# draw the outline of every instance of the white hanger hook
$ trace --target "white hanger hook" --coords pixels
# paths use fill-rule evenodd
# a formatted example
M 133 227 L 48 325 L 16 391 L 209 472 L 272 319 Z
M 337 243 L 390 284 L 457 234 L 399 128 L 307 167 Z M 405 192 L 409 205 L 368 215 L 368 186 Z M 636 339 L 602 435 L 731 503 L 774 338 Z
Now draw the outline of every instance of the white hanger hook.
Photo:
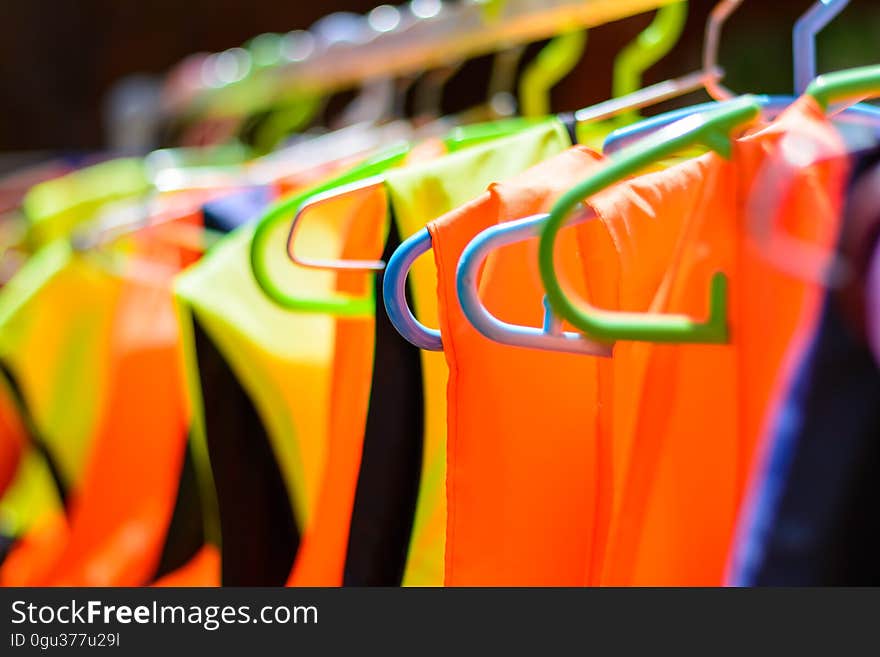
M 721 30 L 730 15 L 742 4 L 743 0 L 722 0 L 712 10 L 708 19 L 705 32 L 703 56 L 703 71 L 708 72 L 717 69 Z M 721 101 L 731 99 L 738 95 L 720 83 L 717 77 L 707 76 L 705 84 L 708 93 L 716 100 Z
M 850 0 L 818 0 L 797 21 L 793 30 L 794 82 L 796 93 L 803 94 L 811 82 L 815 79 L 817 71 L 816 60 L 816 35 L 847 6 Z

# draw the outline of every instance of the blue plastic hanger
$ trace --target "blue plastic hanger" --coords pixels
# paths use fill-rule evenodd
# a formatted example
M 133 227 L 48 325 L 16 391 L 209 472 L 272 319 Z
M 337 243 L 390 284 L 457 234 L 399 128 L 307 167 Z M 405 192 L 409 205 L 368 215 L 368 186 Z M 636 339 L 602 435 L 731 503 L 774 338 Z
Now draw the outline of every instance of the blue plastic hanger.
M 556 351 L 582 352 L 557 339 L 551 341 L 548 336 L 537 335 L 535 330 L 528 327 L 505 325 L 491 317 L 487 320 L 488 311 L 482 303 L 476 287 L 476 273 L 488 252 L 499 247 L 543 235 L 550 215 L 540 215 L 523 220 L 502 224 L 483 231 L 468 244 L 459 262 L 457 274 L 457 288 L 460 305 L 468 321 L 482 334 L 488 338 L 501 343 Z M 751 107 L 757 113 L 760 107 L 751 96 L 745 96 L 729 101 L 709 104 L 712 111 L 684 118 L 610 159 L 609 164 L 604 170 L 606 180 L 624 175 L 619 172 L 611 176 L 614 163 L 631 156 L 640 149 L 651 148 L 663 143 L 668 133 L 670 141 L 677 140 L 683 145 L 692 141 L 687 135 L 698 131 L 709 115 L 730 111 L 731 116 L 739 109 Z M 880 65 L 822 76 L 812 83 L 807 92 L 827 111 L 828 104 L 836 99 L 858 98 L 879 93 Z M 775 212 L 770 204 L 762 203 L 758 212 L 750 209 L 754 219 L 761 219 Z M 707 139 L 713 135 L 706 135 L 705 144 L 723 155 L 727 147 L 722 140 Z M 566 226 L 581 223 L 592 215 L 582 209 L 579 213 L 567 219 Z M 801 244 L 794 250 L 788 248 L 785 259 L 805 253 Z M 616 339 L 610 334 L 586 333 L 599 339 L 612 341 Z M 604 313 L 622 323 L 628 313 Z M 552 313 L 545 296 L 545 318 Z M 797 272 L 786 263 L 781 263 L 784 271 Z M 602 318 L 603 312 L 592 310 L 596 317 Z M 801 162 L 784 164 L 791 166 L 803 166 Z M 709 306 L 715 308 L 715 295 Z M 811 251 L 806 254 L 812 258 L 816 254 Z M 680 319 L 666 316 L 667 321 Z M 815 157 L 821 159 L 822 153 L 818 152 Z M 715 277 L 713 284 L 722 282 Z M 559 324 L 559 319 L 553 319 L 555 325 Z M 545 319 L 545 331 L 549 322 Z M 625 339 L 646 339 L 642 337 Z
M 607 343 L 594 342 L 581 333 L 562 330 L 562 322 L 553 313 L 546 298 L 544 300 L 544 320 L 542 328 L 523 326 L 507 323 L 493 316 L 480 301 L 477 282 L 480 270 L 490 251 L 529 237 L 539 237 L 549 214 L 539 214 L 534 216 L 494 226 L 482 232 L 479 237 L 468 244 L 460 257 L 456 274 L 456 288 L 459 301 L 470 323 L 484 336 L 498 343 L 554 351 L 608 357 L 612 354 L 613 346 Z
M 663 127 L 699 112 L 705 111 L 717 106 L 718 102 L 710 101 L 698 105 L 671 111 L 667 113 L 646 119 L 636 124 L 617 129 L 607 136 L 603 146 L 603 152 L 610 155 L 635 142 Z M 773 118 L 788 108 L 795 99 L 794 97 L 784 96 L 754 95 L 755 100 L 761 105 L 763 114 L 767 118 Z M 845 109 L 842 115 L 863 120 L 880 127 L 880 107 L 866 104 L 857 104 Z
M 546 301 L 543 328 L 520 326 L 505 322 L 493 316 L 482 304 L 478 295 L 476 281 L 482 264 L 491 250 L 530 237 L 537 237 L 548 215 L 542 214 L 492 227 L 481 233 L 480 239 L 470 243 L 460 257 L 456 279 L 457 293 L 470 323 L 482 334 L 498 343 L 571 353 L 600 356 L 611 356 L 612 346 L 591 341 L 582 334 L 562 331 L 561 324 L 552 313 Z M 443 351 L 443 346 L 440 331 L 426 326 L 415 317 L 406 300 L 406 277 L 414 262 L 432 248 L 432 239 L 428 229 L 424 228 L 403 242 L 389 260 L 383 280 L 383 295 L 389 319 L 401 335 L 418 348 L 429 351 Z
M 425 326 L 416 319 L 406 300 L 406 279 L 410 268 L 418 257 L 431 250 L 432 239 L 426 227 L 413 235 L 399 246 L 387 263 L 383 283 L 383 295 L 388 316 L 394 326 L 408 341 L 424 350 L 439 351 L 443 349 L 440 331 Z M 626 95 L 576 112 L 574 116 L 579 125 L 615 116 L 698 89 L 708 80 L 721 76 L 714 66 L 703 71 L 647 87 Z M 622 71 L 628 78 L 635 71 L 643 70 L 649 62 L 655 60 L 669 49 L 680 33 L 681 11 L 687 7 L 683 3 L 674 9 L 662 9 L 652 26 L 635 42 L 642 51 L 642 61 L 635 60 L 632 50 L 616 68 L 619 75 Z M 559 333 L 548 316 L 544 331 L 523 327 L 525 339 L 552 338 L 561 351 L 572 351 L 573 340 L 583 345 L 578 353 L 605 354 L 606 348 L 575 335 Z M 487 314 L 486 323 L 497 322 L 501 329 L 498 335 L 504 335 L 503 330 L 511 326 Z M 363 269 L 378 269 L 381 263 L 365 262 L 357 264 Z M 314 265 L 314 261 L 308 263 L 291 255 L 292 259 L 301 264 Z
M 482 335 L 494 341 L 510 345 L 571 353 L 588 353 L 584 344 L 574 340 L 576 334 L 559 332 L 561 318 L 553 313 L 545 296 L 545 318 L 543 330 L 506 324 L 491 316 L 480 298 L 476 283 L 480 266 L 490 252 L 502 246 L 542 236 L 551 214 L 544 214 L 497 225 L 483 231 L 470 241 L 459 260 L 456 277 L 458 299 L 465 317 Z M 610 160 L 598 175 L 608 174 L 605 183 L 627 176 L 630 170 L 643 167 L 660 156 L 687 148 L 696 143 L 703 143 L 724 156 L 730 149 L 728 133 L 732 128 L 747 124 L 759 114 L 760 108 L 749 95 L 714 104 L 712 110 L 682 119 Z M 578 224 L 594 217 L 589 209 L 579 204 L 578 211 L 566 219 L 566 226 Z M 713 280 L 711 308 L 716 308 L 715 298 L 726 299 L 724 281 Z M 667 315 L 662 318 L 669 325 L 690 327 L 695 324 L 689 317 Z M 607 313 L 616 317 L 636 317 L 638 313 Z M 605 346 L 612 346 L 615 340 L 601 336 Z
M 794 87 L 797 94 L 804 94 L 810 84 L 817 76 L 816 55 L 816 35 L 823 29 L 849 5 L 850 0 L 818 0 L 796 22 L 793 32 Z
M 429 351 L 442 351 L 443 348 L 440 330 L 427 327 L 416 319 L 406 300 L 406 281 L 409 270 L 417 258 L 432 249 L 432 238 L 427 228 L 423 228 L 400 244 L 387 263 L 383 279 L 383 296 L 388 317 L 399 333 L 411 343 L 421 349 Z
M 697 113 L 709 110 L 718 105 L 717 100 L 704 103 L 672 111 L 640 121 L 639 123 L 617 129 L 607 136 L 603 146 L 603 152 L 609 155 L 614 153 L 665 126 Z M 791 105 L 795 98 L 790 96 L 768 95 L 754 95 L 755 100 L 761 105 L 764 117 L 771 118 L 779 114 Z M 854 118 L 858 117 L 880 127 L 880 107 L 864 104 L 858 104 L 846 109 L 843 114 Z
M 819 0 L 796 22 L 793 32 L 795 90 L 801 95 L 815 77 L 816 65 L 816 35 L 849 4 L 849 0 Z M 655 131 L 688 116 L 714 107 L 715 103 L 710 102 L 669 112 L 614 131 L 607 137 L 602 149 L 605 153 L 611 154 Z M 797 99 L 793 96 L 780 96 L 758 95 L 754 97 L 762 107 L 764 115 L 769 118 L 779 114 Z M 880 108 L 871 105 L 859 104 L 846 109 L 845 114 L 851 117 L 858 117 L 880 127 Z M 712 87 L 706 86 L 717 100 L 730 98 L 732 93 L 719 85 Z M 717 28 L 715 33 L 707 36 L 707 52 L 717 50 Z M 727 5 L 728 15 L 732 5 Z

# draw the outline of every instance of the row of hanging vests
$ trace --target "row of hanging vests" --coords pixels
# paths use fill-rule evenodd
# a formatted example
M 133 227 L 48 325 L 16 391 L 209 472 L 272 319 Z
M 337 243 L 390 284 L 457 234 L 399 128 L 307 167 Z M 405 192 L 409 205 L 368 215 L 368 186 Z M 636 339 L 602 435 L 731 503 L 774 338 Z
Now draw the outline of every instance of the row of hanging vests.
M 414 121 L 389 113 L 388 76 L 434 61 L 434 47 L 446 39 L 449 59 L 488 48 L 463 38 L 470 28 L 464 17 L 486 30 L 486 42 L 510 36 L 506 28 L 536 16 L 578 16 L 580 25 L 592 25 L 657 6 L 660 2 L 490 3 L 477 9 L 414 1 L 407 9 L 377 8 L 364 37 L 364 19 L 330 17 L 310 32 L 263 36 L 246 47 L 185 62 L 167 81 L 178 117 L 185 116 L 191 133 L 207 134 L 222 120 L 240 129 L 247 114 L 272 102 L 279 105 L 263 123 L 256 145 L 272 152 L 257 157 L 239 144 L 157 151 L 145 158 L 110 159 L 84 168 L 56 164 L 23 175 L 7 224 L 21 227 L 4 253 L 23 260 L 0 291 L 0 532 L 7 538 L 0 582 L 5 585 L 718 585 L 723 583 L 858 583 L 873 576 L 866 567 L 823 571 L 790 567 L 864 549 L 871 520 L 859 520 L 856 533 L 831 528 L 814 541 L 786 542 L 781 490 L 799 480 L 779 475 L 783 417 L 844 270 L 850 295 L 870 307 L 869 255 L 853 256 L 842 248 L 851 238 L 853 188 L 875 163 L 880 110 L 861 102 L 880 91 L 880 68 L 872 66 L 815 77 L 814 36 L 847 2 L 817 3 L 794 29 L 797 97 L 737 96 L 723 86 L 716 62 L 721 24 L 740 2 L 726 0 L 710 16 L 702 70 L 641 89 L 641 73 L 675 45 L 686 16 L 686 2 L 664 3 L 649 27 L 615 61 L 615 100 L 572 113 L 547 116 L 549 90 L 580 59 L 585 34 L 567 29 L 535 57 L 520 80 L 520 106 L 525 117 L 504 118 L 498 88 L 518 57 L 496 54 L 496 74 L 485 108 L 453 117 Z M 335 130 L 308 133 L 277 147 L 278 139 L 321 109 L 320 92 L 363 83 L 363 99 L 380 96 L 379 111 Z M 846 495 L 832 481 L 861 481 L 841 456 L 834 478 L 820 480 L 831 518 L 852 517 L 861 496 Z M 715 100 L 642 119 L 641 108 L 702 88 Z M 875 367 L 869 343 L 854 358 L 870 387 Z

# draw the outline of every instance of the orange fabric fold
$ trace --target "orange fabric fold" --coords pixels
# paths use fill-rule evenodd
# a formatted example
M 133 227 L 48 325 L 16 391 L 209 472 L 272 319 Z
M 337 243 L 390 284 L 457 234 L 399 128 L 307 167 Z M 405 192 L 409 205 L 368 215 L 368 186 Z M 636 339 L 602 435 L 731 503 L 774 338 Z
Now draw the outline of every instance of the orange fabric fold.
M 747 207 L 763 162 L 777 153 L 781 136 L 796 131 L 840 156 L 808 169 L 791 187 L 776 218 L 776 227 L 828 251 L 833 249 L 839 227 L 841 189 L 845 171 L 845 150 L 832 126 L 811 99 L 802 99 L 769 127 L 736 141 L 730 162 L 711 154 L 627 181 L 589 200 L 599 219 L 577 227 L 591 302 L 600 307 L 615 310 L 681 313 L 702 319 L 708 313 L 708 285 L 713 272 L 724 271 L 730 280 L 729 345 L 617 343 L 612 360 L 600 363 L 600 458 L 610 476 L 602 485 L 598 507 L 600 541 L 589 564 L 587 582 L 602 585 L 720 585 L 755 448 L 763 423 L 772 410 L 777 377 L 792 341 L 816 322 L 821 289 L 815 284 L 789 276 L 768 262 L 751 241 Z
M 582 585 L 591 548 L 597 474 L 595 435 L 597 388 L 596 359 L 500 345 L 482 337 L 466 320 L 456 297 L 455 274 L 460 254 L 472 238 L 489 226 L 547 211 L 558 196 L 599 166 L 600 156 L 584 148 L 573 148 L 503 183 L 494 183 L 485 195 L 429 224 L 439 281 L 440 323 L 449 370 L 448 401 L 446 585 Z M 541 327 L 543 289 L 537 267 L 537 239 L 499 249 L 488 258 L 479 283 L 482 298 L 490 312 L 506 321 Z M 573 277 L 582 265 L 576 251 L 573 231 L 564 231 L 561 268 Z

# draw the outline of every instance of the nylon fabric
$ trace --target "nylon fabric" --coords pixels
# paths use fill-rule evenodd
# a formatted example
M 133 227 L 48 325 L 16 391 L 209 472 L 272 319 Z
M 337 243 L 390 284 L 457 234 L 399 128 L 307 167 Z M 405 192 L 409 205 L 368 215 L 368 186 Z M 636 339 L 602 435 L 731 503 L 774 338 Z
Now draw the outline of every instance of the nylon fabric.
M 589 552 L 596 482 L 594 429 L 597 391 L 596 359 L 501 345 L 484 338 L 469 324 L 458 304 L 455 281 L 459 256 L 473 237 L 493 225 L 547 211 L 559 195 L 600 166 L 601 156 L 585 148 L 573 148 L 506 181 L 494 184 L 479 198 L 429 224 L 439 281 L 439 308 L 444 351 L 449 368 L 447 474 L 448 518 L 445 583 L 450 586 L 535 585 L 582 585 Z M 479 283 L 481 295 L 491 313 L 510 322 L 541 327 L 543 289 L 537 267 L 537 238 L 499 249 L 485 263 Z M 582 266 L 575 254 L 573 233 L 567 230 L 562 246 L 565 272 L 578 272 Z
M 491 182 L 505 179 L 564 150 L 570 143 L 566 128 L 559 121 L 549 121 L 527 129 L 517 134 L 453 153 L 437 161 L 412 166 L 390 172 L 387 177 L 387 184 L 401 239 L 405 239 L 426 226 L 430 221 L 479 196 Z M 413 529 L 403 581 L 404 586 L 441 586 L 444 580 L 444 561 L 446 526 L 446 388 L 448 369 L 442 352 L 422 352 L 423 389 L 425 393 L 423 455 L 422 469 Z M 429 257 L 416 260 L 409 276 L 415 314 L 425 326 L 438 326 L 437 271 Z
M 587 583 L 597 585 L 720 585 L 757 439 L 775 404 L 773 389 L 791 339 L 817 321 L 819 294 L 818 287 L 785 274 L 765 260 L 749 237 L 746 206 L 762 161 L 773 154 L 781 136 L 794 130 L 824 144 L 823 152 L 846 153 L 835 131 L 813 100 L 804 97 L 768 127 L 735 141 L 731 162 L 712 153 L 623 183 L 588 200 L 599 218 L 577 227 L 590 299 L 597 306 L 616 310 L 676 312 L 698 317 L 706 316 L 708 282 L 713 271 L 725 271 L 730 279 L 729 345 L 662 344 L 619 342 L 611 360 L 600 363 L 600 500 L 598 504 L 598 547 L 589 566 Z M 776 219 L 775 230 L 783 230 L 827 250 L 833 247 L 838 229 L 843 160 L 816 165 L 796 181 Z

